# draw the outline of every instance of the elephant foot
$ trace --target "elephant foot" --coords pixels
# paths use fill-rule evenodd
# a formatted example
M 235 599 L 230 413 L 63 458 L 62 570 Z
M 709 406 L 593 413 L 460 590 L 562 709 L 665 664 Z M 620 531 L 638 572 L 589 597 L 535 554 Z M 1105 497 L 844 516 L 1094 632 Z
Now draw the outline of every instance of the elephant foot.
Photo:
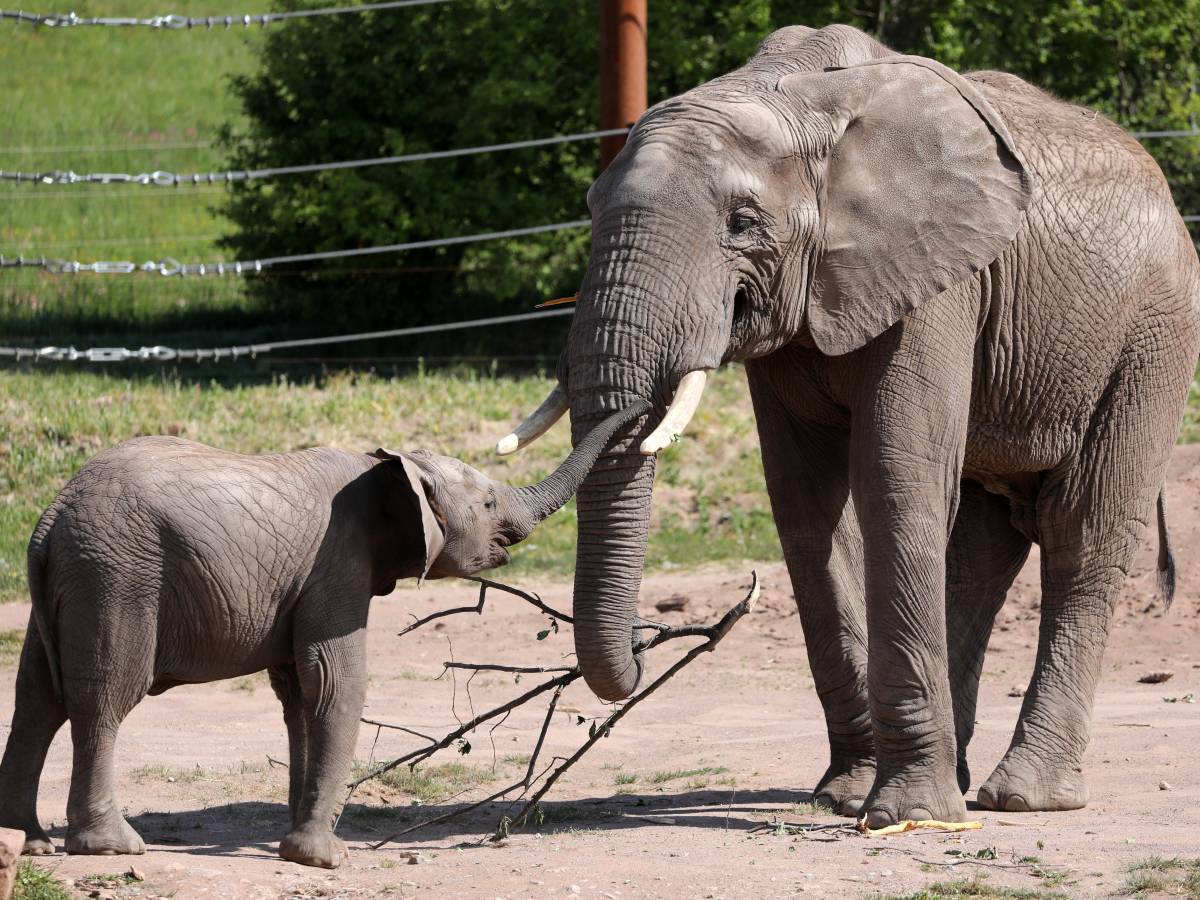
M 36 821 L 26 822 L 0 820 L 0 827 L 15 829 L 23 832 L 25 836 L 22 855 L 51 855 L 55 853 L 55 848 L 49 836 Z
M 857 818 L 876 778 L 875 758 L 867 757 L 834 757 L 813 793 L 813 802 L 832 810 L 835 814 Z
M 348 855 L 345 845 L 328 828 L 322 829 L 311 826 L 305 826 L 291 831 L 280 841 L 279 854 L 283 859 L 305 865 L 334 869 L 339 867 Z
M 953 772 L 948 771 L 939 779 L 926 771 L 927 767 L 920 767 L 919 771 L 904 769 L 887 778 L 881 778 L 873 788 L 863 806 L 867 827 L 880 828 L 907 820 L 934 820 L 950 822 L 961 822 L 967 819 L 966 806 Z
M 1063 811 L 1083 808 L 1089 800 L 1088 786 L 1081 769 L 1077 766 L 1030 757 L 1010 751 L 977 792 L 978 804 L 989 810 L 1011 812 L 1050 811 Z
M 91 855 L 142 855 L 145 851 L 145 846 L 141 838 L 119 813 L 114 812 L 87 827 L 77 828 L 69 825 L 64 847 L 68 854 Z

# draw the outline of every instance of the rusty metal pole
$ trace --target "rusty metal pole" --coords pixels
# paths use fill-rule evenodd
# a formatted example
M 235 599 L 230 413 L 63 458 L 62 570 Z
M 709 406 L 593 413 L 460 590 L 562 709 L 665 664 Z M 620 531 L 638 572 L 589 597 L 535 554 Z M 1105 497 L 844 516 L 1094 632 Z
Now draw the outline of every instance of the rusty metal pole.
M 600 87 L 601 129 L 630 128 L 647 107 L 647 0 L 600 0 L 600 54 L 601 82 Z M 625 136 L 601 138 L 601 170 L 605 169 L 625 144 Z

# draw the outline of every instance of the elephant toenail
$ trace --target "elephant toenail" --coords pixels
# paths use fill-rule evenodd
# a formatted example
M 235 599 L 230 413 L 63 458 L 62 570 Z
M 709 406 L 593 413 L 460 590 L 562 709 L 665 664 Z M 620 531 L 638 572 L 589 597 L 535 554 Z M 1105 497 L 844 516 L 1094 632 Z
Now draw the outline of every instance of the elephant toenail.
M 882 828 L 896 823 L 896 817 L 889 811 L 882 808 L 873 808 L 866 813 L 866 823 L 868 828 L 875 829 Z
M 1018 794 L 1012 794 L 1007 799 L 1005 806 L 1005 810 L 1011 812 L 1030 812 L 1030 806 L 1024 797 Z
M 858 817 L 862 809 L 865 798 L 853 798 L 843 801 L 841 808 L 841 814 L 847 816 Z

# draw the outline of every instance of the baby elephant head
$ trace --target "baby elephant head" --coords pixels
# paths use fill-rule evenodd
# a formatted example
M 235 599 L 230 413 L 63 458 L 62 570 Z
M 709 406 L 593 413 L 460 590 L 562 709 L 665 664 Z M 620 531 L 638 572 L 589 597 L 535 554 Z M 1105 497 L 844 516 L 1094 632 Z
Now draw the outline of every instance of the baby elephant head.
M 413 487 L 421 513 L 426 546 L 425 577 L 462 577 L 506 564 L 510 559 L 506 548 L 527 538 L 537 524 L 561 507 L 570 499 L 619 429 L 649 411 L 649 404 L 639 401 L 599 423 L 556 470 L 540 482 L 525 487 L 512 487 L 490 478 L 460 460 L 421 450 L 403 453 L 380 449 L 374 455 L 401 463 Z

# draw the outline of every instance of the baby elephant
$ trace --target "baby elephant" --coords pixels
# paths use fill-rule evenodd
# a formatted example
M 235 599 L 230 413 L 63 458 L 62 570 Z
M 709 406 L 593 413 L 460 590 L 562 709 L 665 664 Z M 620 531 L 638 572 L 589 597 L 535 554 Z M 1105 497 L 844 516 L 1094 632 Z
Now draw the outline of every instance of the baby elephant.
M 266 669 L 283 709 L 289 740 L 291 829 L 281 841 L 279 855 L 299 863 L 336 868 L 346 852 L 330 828 L 350 766 L 367 684 L 365 641 L 370 597 L 391 592 L 398 578 L 460 576 L 507 563 L 506 547 L 527 537 L 535 524 L 567 502 L 618 428 L 646 410 L 637 405 L 602 422 L 544 482 L 518 489 L 496 483 L 459 461 L 423 452 L 362 454 L 323 448 L 279 455 L 245 456 L 174 438 L 150 437 L 128 441 L 91 459 L 60 493 L 37 524 L 27 553 L 32 612 L 20 662 L 11 732 L 0 768 L 0 825 L 25 830 L 25 853 L 53 853 L 53 846 L 36 818 L 37 789 L 47 750 L 63 721 L 70 720 L 74 757 L 68 804 L 67 853 L 89 854 L 143 853 L 144 843 L 122 816 L 113 793 L 114 744 L 121 721 L 146 694 L 157 695 L 176 685 L 236 677 Z

